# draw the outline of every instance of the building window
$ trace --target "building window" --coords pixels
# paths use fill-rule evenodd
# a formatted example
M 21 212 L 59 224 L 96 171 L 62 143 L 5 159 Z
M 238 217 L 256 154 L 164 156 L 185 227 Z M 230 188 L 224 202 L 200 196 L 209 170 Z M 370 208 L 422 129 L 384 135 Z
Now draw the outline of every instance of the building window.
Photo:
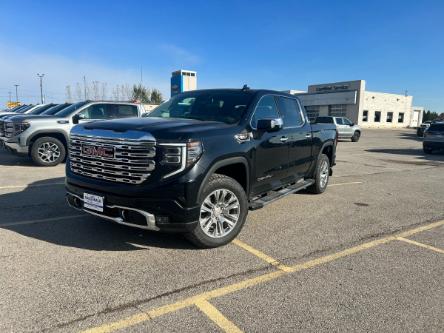
M 398 116 L 398 123 L 404 123 L 404 113 L 402 113 L 400 112 Z
M 374 120 L 374 122 L 380 122 L 381 120 L 381 112 L 379 111 L 375 111 Z
M 386 122 L 391 123 L 392 123 L 393 119 L 393 112 L 388 112 L 387 115 Z
M 314 105 L 310 105 L 312 106 L 306 106 L 305 109 L 310 122 L 314 122 L 317 117 L 319 116 L 320 110 L 320 106 Z
M 368 122 L 368 110 L 364 110 L 363 112 L 362 121 L 364 122 Z
M 329 108 L 329 116 L 339 117 L 343 117 L 346 116 L 346 105 L 344 104 L 339 104 L 335 105 L 329 105 L 328 110 Z

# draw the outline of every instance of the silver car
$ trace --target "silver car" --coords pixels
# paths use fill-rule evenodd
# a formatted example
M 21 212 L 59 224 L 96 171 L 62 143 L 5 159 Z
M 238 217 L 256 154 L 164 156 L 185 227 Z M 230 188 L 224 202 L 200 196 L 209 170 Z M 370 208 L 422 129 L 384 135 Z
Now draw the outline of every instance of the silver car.
M 339 139 L 351 139 L 352 142 L 356 142 L 359 141 L 362 131 L 360 127 L 345 117 L 321 116 L 316 118 L 316 123 L 331 123 L 335 124 L 338 131 L 338 135 Z
M 4 143 L 7 149 L 14 153 L 21 155 L 30 156 L 36 165 L 45 166 L 53 166 L 63 162 L 66 156 L 67 146 L 69 133 L 72 127 L 77 124 L 91 121 L 131 117 L 140 117 L 144 112 L 143 106 L 137 104 L 124 102 L 86 101 L 77 103 L 71 105 L 52 116 L 33 116 L 31 115 L 17 116 L 9 118 L 3 123 L 4 128 L 3 130 L 4 136 L 0 138 Z

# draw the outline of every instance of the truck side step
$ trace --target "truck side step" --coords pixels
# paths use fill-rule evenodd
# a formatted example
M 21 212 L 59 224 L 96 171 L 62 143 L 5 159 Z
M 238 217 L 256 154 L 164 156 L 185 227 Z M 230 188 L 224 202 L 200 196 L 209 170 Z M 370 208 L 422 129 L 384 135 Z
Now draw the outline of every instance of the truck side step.
M 266 205 L 275 201 L 290 194 L 295 193 L 301 190 L 305 189 L 316 182 L 312 179 L 307 179 L 302 181 L 280 189 L 275 191 L 270 191 L 267 195 L 259 197 L 250 201 L 249 209 L 254 210 L 262 208 Z

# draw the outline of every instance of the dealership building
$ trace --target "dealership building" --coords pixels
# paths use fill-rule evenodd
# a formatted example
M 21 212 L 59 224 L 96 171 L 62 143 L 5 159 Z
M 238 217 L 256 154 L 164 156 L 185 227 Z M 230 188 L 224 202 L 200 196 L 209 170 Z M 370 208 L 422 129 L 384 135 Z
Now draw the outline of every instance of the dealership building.
M 319 116 L 336 116 L 347 117 L 353 122 L 365 128 L 392 128 L 415 127 L 421 125 L 424 109 L 421 107 L 414 107 L 412 104 L 412 96 L 407 95 L 368 91 L 366 89 L 366 84 L 365 80 L 350 81 L 310 85 L 307 92 L 289 90 L 289 92 L 298 96 L 306 108 L 309 118 L 312 120 Z

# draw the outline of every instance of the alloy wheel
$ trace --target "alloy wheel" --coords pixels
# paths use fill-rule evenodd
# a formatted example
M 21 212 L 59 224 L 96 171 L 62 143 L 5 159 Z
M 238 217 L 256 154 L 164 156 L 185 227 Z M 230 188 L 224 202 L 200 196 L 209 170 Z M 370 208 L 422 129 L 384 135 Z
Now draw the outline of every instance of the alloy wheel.
M 199 223 L 203 232 L 210 237 L 215 238 L 220 238 L 229 234 L 235 227 L 239 219 L 240 213 L 240 205 L 239 200 L 235 194 L 231 191 L 226 189 L 217 189 L 209 194 L 204 200 L 201 205 Z

